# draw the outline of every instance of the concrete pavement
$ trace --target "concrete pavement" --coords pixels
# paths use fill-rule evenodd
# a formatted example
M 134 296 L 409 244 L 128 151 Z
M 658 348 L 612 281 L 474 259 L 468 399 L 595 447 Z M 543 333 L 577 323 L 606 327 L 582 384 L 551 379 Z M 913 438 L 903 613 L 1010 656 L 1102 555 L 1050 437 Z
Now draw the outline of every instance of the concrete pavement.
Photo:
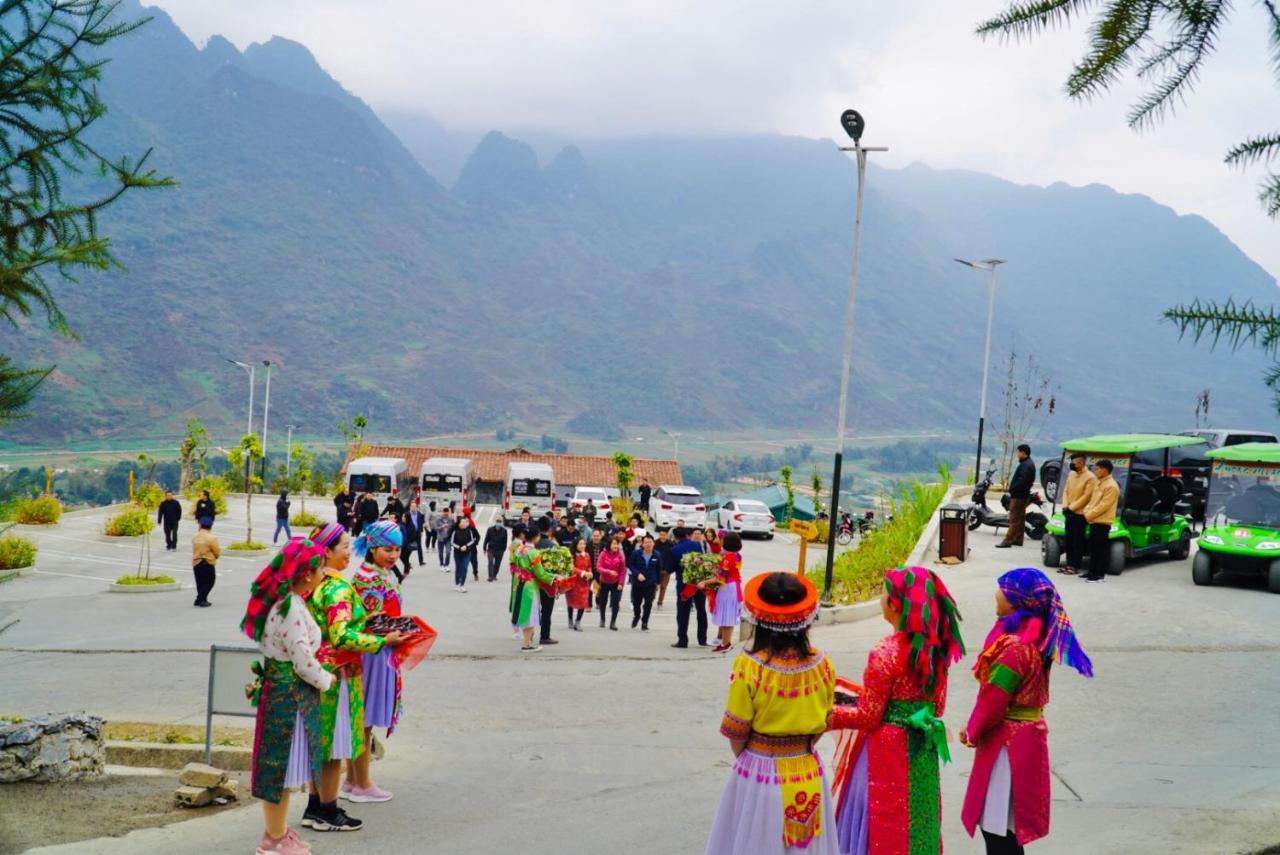
M 396 793 L 394 802 L 351 809 L 369 823 L 356 835 L 308 835 L 318 851 L 484 853 L 515 849 L 527 852 L 700 853 L 732 755 L 717 730 L 729 661 L 698 650 L 673 650 L 674 599 L 653 619 L 654 632 L 602 631 L 588 618 L 583 633 L 570 633 L 557 607 L 555 630 L 562 643 L 537 654 L 521 654 L 505 622 L 506 583 L 472 583 L 470 594 L 456 594 L 432 557 L 405 582 L 407 605 L 442 632 L 430 659 L 406 678 L 406 718 L 375 769 L 379 782 Z M 1053 833 L 1030 851 L 1048 853 L 1246 853 L 1280 841 L 1280 745 L 1269 734 L 1280 696 L 1274 627 L 1280 599 L 1252 586 L 1195 588 L 1188 563 L 1147 561 L 1097 586 L 1058 576 L 1068 610 L 1098 670 L 1093 681 L 1057 668 L 1048 718 L 1055 779 Z M 266 556 L 224 561 L 211 609 L 192 609 L 190 591 L 147 595 L 105 594 L 105 582 L 136 557 L 136 549 L 97 542 L 92 515 L 74 515 L 57 530 L 43 533 L 39 573 L 0 587 L 0 606 L 33 615 L 0 635 L 0 713 L 80 708 L 115 718 L 197 722 L 202 715 L 208 643 L 245 643 L 236 631 L 248 583 Z M 1010 566 L 1037 564 L 1037 547 L 996 551 L 991 534 L 975 532 L 969 562 L 940 570 L 961 604 L 970 654 L 953 672 L 947 719 L 953 733 L 963 724 L 976 690 L 967 670 L 992 618 L 993 579 Z M 250 851 L 260 827 L 260 811 L 251 807 L 131 835 L 34 851 L 113 853 L 196 853 Z M 830 652 L 840 671 L 857 679 L 869 647 L 889 630 L 880 620 L 815 629 L 813 640 Z M 948 852 L 982 852 L 982 844 L 966 837 L 957 820 L 970 754 L 953 741 L 956 762 L 943 771 L 944 827 Z M 746 544 L 747 572 L 794 566 L 795 547 L 780 540 Z M 184 523 L 182 551 L 161 559 L 184 572 L 191 526 Z M 238 536 L 234 512 L 215 529 L 225 543 Z

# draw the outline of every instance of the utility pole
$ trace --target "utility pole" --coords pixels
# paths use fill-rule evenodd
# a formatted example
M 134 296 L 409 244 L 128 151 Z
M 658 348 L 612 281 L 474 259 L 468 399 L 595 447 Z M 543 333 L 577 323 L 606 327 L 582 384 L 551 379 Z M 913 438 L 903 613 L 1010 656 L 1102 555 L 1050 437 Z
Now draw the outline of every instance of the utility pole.
M 264 401 L 264 412 L 262 436 L 262 444 L 263 452 L 262 461 L 260 465 L 260 475 L 265 485 L 268 458 L 267 447 L 270 389 L 271 373 L 272 363 L 268 360 L 264 360 L 263 364 L 266 368 L 265 394 Z
M 297 428 L 294 424 L 287 426 L 287 445 L 286 468 L 286 487 L 289 483 L 291 478 L 291 464 L 292 432 Z
M 980 408 L 977 439 L 977 447 L 974 477 L 975 485 L 982 476 L 982 459 L 986 403 L 987 399 L 989 363 L 996 284 L 996 267 L 1006 260 L 991 258 L 977 263 L 957 258 L 954 261 L 986 273 L 988 298 L 985 345 L 980 400 Z

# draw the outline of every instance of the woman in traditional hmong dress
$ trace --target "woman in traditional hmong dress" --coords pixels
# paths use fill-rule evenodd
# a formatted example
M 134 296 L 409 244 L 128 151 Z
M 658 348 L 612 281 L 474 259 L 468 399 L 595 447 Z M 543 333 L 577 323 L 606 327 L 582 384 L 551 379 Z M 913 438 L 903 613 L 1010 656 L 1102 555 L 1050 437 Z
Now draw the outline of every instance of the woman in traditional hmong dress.
M 1043 709 L 1048 704 L 1050 667 L 1054 661 L 1063 662 L 1086 677 L 1092 677 L 1092 663 L 1079 643 L 1053 582 L 1038 569 L 1024 568 L 1005 572 L 997 581 L 996 620 L 974 670 L 981 687 L 972 714 L 959 739 L 976 750 L 961 819 L 970 836 L 981 826 L 988 854 L 1023 853 L 1023 845 L 1048 835 L 1050 815 L 1050 769 Z
M 856 703 L 834 707 L 831 729 L 858 732 L 856 739 L 848 732 L 841 734 L 837 747 L 836 798 L 836 824 L 841 855 L 918 855 L 941 852 L 939 761 L 949 762 L 945 727 L 940 719 L 945 709 L 948 668 L 964 654 L 957 607 L 940 578 L 926 568 L 914 567 L 887 572 L 880 602 L 884 617 L 896 631 L 872 647 Z
M 825 772 L 813 744 L 823 734 L 834 699 L 835 673 L 826 655 L 808 644 L 807 629 L 818 612 L 818 594 L 812 582 L 800 575 L 770 572 L 747 582 L 744 598 L 748 618 L 756 627 L 751 652 L 739 655 L 733 664 L 726 710 L 720 727 L 737 757 L 717 809 L 706 850 L 709 855 L 835 855 L 837 850 Z
M 731 649 L 733 630 L 740 622 L 742 607 L 741 551 L 742 543 L 740 535 L 735 532 L 727 532 L 723 540 L 723 551 L 716 574 L 718 587 L 707 589 L 711 622 L 717 626 L 719 641 L 713 652 L 723 653 Z
M 289 790 L 308 785 L 324 760 L 318 696 L 335 681 L 316 658 L 322 634 L 303 601 L 321 581 L 323 550 L 305 538 L 291 538 L 251 585 L 251 596 L 240 629 L 257 643 L 264 657 L 259 675 L 251 786 L 252 795 L 262 800 L 265 830 L 256 855 L 300 855 L 311 850 L 288 826 Z
M 523 641 L 522 650 L 528 652 L 538 651 L 542 648 L 534 639 L 534 634 L 540 627 L 541 609 L 539 591 L 541 586 L 554 585 L 555 577 L 541 566 L 538 550 L 531 545 L 529 532 L 517 526 L 514 533 L 515 541 L 509 550 L 512 579 L 512 588 L 509 606 L 513 631 L 520 631 Z
M 382 613 L 394 618 L 402 615 L 402 600 L 392 570 L 399 558 L 403 539 L 401 529 L 395 521 L 381 520 L 366 527 L 353 544 L 352 552 L 364 560 L 352 575 L 351 585 L 364 606 L 368 619 Z M 409 636 L 402 633 L 388 634 L 389 643 L 378 651 L 363 653 L 362 660 L 364 707 L 364 732 L 366 743 L 370 741 L 373 727 L 385 727 L 389 736 L 393 732 L 402 712 L 402 683 L 400 669 L 394 657 L 393 645 Z M 342 796 L 352 802 L 382 802 L 391 800 L 392 794 L 373 783 L 370 772 L 371 755 L 366 751 L 351 760 Z M 395 642 L 390 642 L 390 635 L 400 636 Z

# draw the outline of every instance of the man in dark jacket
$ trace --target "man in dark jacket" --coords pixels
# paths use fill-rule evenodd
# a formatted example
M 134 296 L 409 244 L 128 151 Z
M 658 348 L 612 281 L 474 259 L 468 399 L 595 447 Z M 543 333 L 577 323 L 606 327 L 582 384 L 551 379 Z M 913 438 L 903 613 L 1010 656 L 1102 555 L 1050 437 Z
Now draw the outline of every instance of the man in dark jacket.
M 697 610 L 697 639 L 700 646 L 708 646 L 707 639 L 708 619 L 705 594 L 700 589 L 687 600 L 680 595 L 683 584 L 681 562 L 683 556 L 691 552 L 707 552 L 701 529 L 694 528 L 689 535 L 684 528 L 680 527 L 675 530 L 676 541 L 668 554 L 670 559 L 669 572 L 674 576 L 677 601 L 677 642 L 671 646 L 678 648 L 688 648 L 688 628 L 691 612 Z
M 281 491 L 276 504 L 276 527 L 273 536 L 273 544 L 276 543 L 279 534 L 282 528 L 286 535 L 286 541 L 292 539 L 292 535 L 289 522 L 289 511 L 291 503 L 288 498 L 288 491 Z
M 407 514 L 409 523 L 411 527 L 412 550 L 416 551 L 419 568 L 424 566 L 422 542 L 424 530 L 426 526 L 426 517 L 421 508 L 421 504 L 418 499 L 414 499 Z
M 495 517 L 491 525 L 486 531 L 483 543 L 483 547 L 487 557 L 488 581 L 493 582 L 497 579 L 503 556 L 505 555 L 508 543 L 508 532 L 499 515 Z
M 647 514 L 650 511 L 648 507 L 652 489 L 647 480 L 643 478 L 638 491 L 639 495 L 639 501 L 638 510 L 642 511 Z
M 335 518 L 337 523 L 350 531 L 352 523 L 352 498 L 345 485 L 344 485 L 334 499 L 335 513 Z
M 655 549 L 663 558 L 663 567 L 659 583 L 656 607 L 662 609 L 670 577 L 670 553 L 674 544 L 670 537 L 670 532 L 666 529 L 658 531 Z
M 658 584 L 662 571 L 662 555 L 655 550 L 655 540 L 651 534 L 645 533 L 638 548 L 634 549 L 627 561 L 631 586 L 631 598 L 633 610 L 632 629 L 639 624 L 643 632 L 649 630 L 648 624 Z
M 389 517 L 394 520 L 398 520 L 405 509 L 403 504 L 398 495 L 398 489 L 392 489 L 391 494 L 383 511 L 383 515 Z
M 356 526 L 352 533 L 353 537 L 358 537 L 365 526 L 370 525 L 378 521 L 379 512 L 378 503 L 371 492 L 365 492 L 358 505 Z
M 462 515 L 458 519 L 449 536 L 455 564 L 455 577 L 456 589 L 460 592 L 466 592 L 465 582 L 468 566 L 475 555 L 475 547 L 479 539 L 478 533 L 471 526 L 469 517 Z M 472 568 L 475 580 L 478 581 L 478 568 Z
M 551 638 L 552 613 L 556 600 L 555 595 L 548 593 L 539 585 L 540 609 L 540 641 L 541 645 L 558 644 L 558 640 Z M 536 520 L 536 534 L 531 535 L 535 540 L 535 549 L 540 550 L 554 549 L 557 545 L 550 535 L 552 521 L 550 517 L 545 516 Z
M 1003 541 L 996 548 L 1007 548 L 1014 545 L 1022 546 L 1024 541 L 1025 527 L 1025 514 L 1036 476 L 1034 464 L 1030 458 L 1031 448 L 1026 444 L 1021 444 L 1017 448 L 1018 463 L 1009 484 L 1008 493 L 1010 498 L 1009 517 L 1009 526 Z
M 157 515 L 157 522 L 161 523 L 164 531 L 166 546 L 166 550 L 177 551 L 177 532 L 182 513 L 180 504 L 174 497 L 172 491 L 165 491 L 164 499 L 159 505 Z

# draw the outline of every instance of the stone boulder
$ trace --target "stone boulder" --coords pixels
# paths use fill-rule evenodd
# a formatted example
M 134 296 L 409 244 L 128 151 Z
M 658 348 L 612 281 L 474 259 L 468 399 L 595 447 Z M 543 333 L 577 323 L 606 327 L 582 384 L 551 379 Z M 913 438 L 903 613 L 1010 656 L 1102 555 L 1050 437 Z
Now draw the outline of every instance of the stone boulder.
M 21 781 L 52 782 L 70 781 L 101 777 L 104 771 L 103 719 L 83 714 L 58 715 L 50 714 L 24 719 L 18 722 L 0 721 L 0 784 Z

